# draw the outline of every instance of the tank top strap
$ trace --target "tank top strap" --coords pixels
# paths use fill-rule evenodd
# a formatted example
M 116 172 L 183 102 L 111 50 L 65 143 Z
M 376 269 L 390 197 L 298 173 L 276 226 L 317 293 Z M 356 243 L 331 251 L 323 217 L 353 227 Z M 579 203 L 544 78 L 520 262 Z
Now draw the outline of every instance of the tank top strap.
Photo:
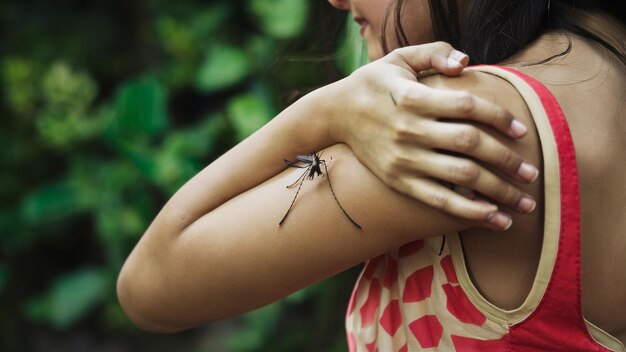
M 549 121 L 557 148 L 560 179 L 560 226 L 558 246 L 554 265 L 548 286 L 541 302 L 535 311 L 537 315 L 548 306 L 551 314 L 556 314 L 571 322 L 575 321 L 583 325 L 581 293 L 581 253 L 580 230 L 580 207 L 579 182 L 574 145 L 568 125 L 560 106 L 549 90 L 542 84 L 533 78 L 515 70 L 505 67 L 498 68 L 513 73 L 525 81 L 537 94 L 540 99 Z
M 477 66 L 477 70 L 491 73 L 506 79 L 518 89 L 529 104 L 528 93 L 524 94 L 522 87 L 525 85 L 531 89 L 539 100 L 547 118 L 556 150 L 556 160 L 559 166 L 544 164 L 546 169 L 552 167 L 558 174 L 559 216 L 558 233 L 553 264 L 544 293 L 534 310 L 523 320 L 512 325 L 509 335 L 509 344 L 516 350 L 523 350 L 531 341 L 534 347 L 542 346 L 542 341 L 538 341 L 536 337 L 538 329 L 552 331 L 556 340 L 565 341 L 576 350 L 601 350 L 602 346 L 598 345 L 588 332 L 582 312 L 581 283 L 580 197 L 579 192 L 579 181 L 574 144 L 566 119 L 556 99 L 544 85 L 535 79 L 509 67 L 495 66 Z M 549 349 L 555 346 L 546 340 L 545 347 Z M 542 257 L 546 251 L 545 239 Z M 542 145 L 546 142 L 546 138 L 541 138 Z M 537 117 L 533 114 L 537 124 Z M 545 221 L 552 221 L 546 217 Z M 546 197 L 551 196 L 546 192 Z

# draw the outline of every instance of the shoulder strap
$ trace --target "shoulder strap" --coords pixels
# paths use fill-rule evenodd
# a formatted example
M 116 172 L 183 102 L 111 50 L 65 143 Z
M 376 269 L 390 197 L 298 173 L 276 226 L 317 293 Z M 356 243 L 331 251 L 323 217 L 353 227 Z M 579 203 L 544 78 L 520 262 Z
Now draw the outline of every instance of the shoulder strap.
M 495 66 L 478 66 L 478 70 L 494 74 L 507 80 L 527 99 L 529 86 L 540 101 L 547 117 L 552 134 L 552 139 L 556 145 L 558 168 L 558 180 L 560 192 L 560 224 L 557 248 L 553 268 L 542 299 L 534 310 L 527 318 L 511 327 L 508 344 L 515 350 L 526 350 L 528 345 L 546 350 L 607 350 L 593 339 L 587 330 L 582 313 L 581 282 L 580 204 L 578 175 L 574 145 L 568 125 L 560 106 L 549 90 L 541 83 L 533 78 L 511 68 Z M 546 169 L 552 166 L 546 164 Z

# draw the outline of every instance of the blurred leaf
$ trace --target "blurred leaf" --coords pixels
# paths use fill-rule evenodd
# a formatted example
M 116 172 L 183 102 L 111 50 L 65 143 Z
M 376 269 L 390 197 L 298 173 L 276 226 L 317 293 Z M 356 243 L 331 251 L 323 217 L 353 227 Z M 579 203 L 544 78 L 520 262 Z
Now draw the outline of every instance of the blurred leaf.
M 262 65 L 275 62 L 275 58 L 277 54 L 276 41 L 266 36 L 256 35 L 250 37 L 245 44 L 247 55 L 256 59 L 252 61 L 252 65 L 255 65 L 255 69 L 263 70 L 267 70 L 267 67 L 263 67 Z
M 269 101 L 258 94 L 251 93 L 247 93 L 229 100 L 227 108 L 228 116 L 235 130 L 237 139 L 241 141 L 256 131 L 272 119 L 273 113 Z
M 149 224 L 149 220 L 144 217 L 140 210 L 132 201 L 127 204 L 109 205 L 100 206 L 95 214 L 96 230 L 101 241 L 103 251 L 109 264 L 120 268 L 128 254 L 125 245 L 129 242 L 139 239 Z
M 194 50 L 194 40 L 191 28 L 177 20 L 172 16 L 166 16 L 157 20 L 156 27 L 157 32 L 161 40 L 161 44 L 167 52 L 179 58 L 188 56 L 192 54 Z
M 141 215 L 137 209 L 130 204 L 127 206 L 120 205 L 118 206 L 100 207 L 96 215 L 97 228 L 98 232 L 105 240 L 107 245 L 113 246 L 118 245 L 120 241 L 128 237 L 137 238 L 143 233 L 147 226 Z
M 142 144 L 134 143 L 129 143 L 125 141 L 118 141 L 117 144 L 122 154 L 128 158 L 135 165 L 142 175 L 155 185 L 157 185 L 168 195 L 172 194 L 186 181 L 201 169 L 196 161 L 183 157 L 177 153 L 175 144 L 170 143 L 158 149 L 149 147 Z
M 115 112 L 115 116 L 112 122 L 111 131 L 115 137 L 125 138 L 126 137 L 136 138 L 147 137 L 163 132 L 168 126 L 166 90 L 156 79 L 150 78 L 145 78 L 125 83 L 120 89 L 116 97 Z
M 62 112 L 58 111 L 44 110 L 37 118 L 37 127 L 43 139 L 49 145 L 60 150 L 68 149 L 77 143 L 98 134 L 109 119 L 104 119 L 97 115 L 89 118 L 76 112 Z
M 309 2 L 306 0 L 247 0 L 248 10 L 253 14 L 258 21 L 262 29 L 267 33 L 277 38 L 283 39 L 293 37 L 301 33 L 305 26 L 308 20 Z
M 77 157 L 72 160 L 71 170 L 69 174 L 73 184 L 76 188 L 79 194 L 83 204 L 87 204 L 91 210 L 99 212 L 101 207 L 105 206 L 109 206 L 115 202 L 117 207 L 122 202 L 120 199 L 126 190 L 140 188 L 141 177 L 138 170 L 127 160 L 119 160 L 108 161 L 98 157 Z
M 85 268 L 69 273 L 55 280 L 47 294 L 30 302 L 27 307 L 26 313 L 29 318 L 36 321 L 46 322 L 59 329 L 67 329 L 74 323 L 81 318 L 100 302 L 104 296 L 107 283 L 106 276 L 101 269 L 93 268 Z
M 81 195 L 77 186 L 71 179 L 67 179 L 50 183 L 40 188 L 27 196 L 22 200 L 21 207 L 21 212 L 24 219 L 32 223 L 39 223 L 52 220 L 57 220 L 78 213 L 87 209 L 89 205 Z
M 67 113 L 80 113 L 86 110 L 92 102 L 97 93 L 97 86 L 90 76 L 85 73 L 72 70 L 65 62 L 58 62 L 53 64 L 43 78 L 42 85 L 42 90 L 43 96 L 47 104 L 47 108 L 55 111 Z
M 142 175 L 154 183 L 156 182 L 156 161 L 155 161 L 157 152 L 154 148 L 143 143 L 136 143 L 126 140 L 119 139 L 115 141 L 115 146 L 121 155 L 129 160 L 140 173 Z
M 188 180 L 197 173 L 200 169 L 199 165 L 192 160 L 186 158 L 182 158 L 168 150 L 162 150 L 157 156 L 155 160 L 154 178 L 157 183 L 165 191 L 167 196 L 171 196 Z
M 164 148 L 174 154 L 187 158 L 199 158 L 204 157 L 212 152 L 214 140 L 216 136 L 216 129 L 218 121 L 223 116 L 213 114 L 194 126 L 171 133 L 167 136 L 164 142 Z
M 208 93 L 227 88 L 241 81 L 248 75 L 250 67 L 249 59 L 244 51 L 234 46 L 216 44 L 207 51 L 204 61 L 200 68 L 196 82 L 197 88 L 203 92 Z
M 34 64 L 28 59 L 17 57 L 6 57 L 1 64 L 1 70 L 4 87 L 6 91 L 8 102 L 13 111 L 21 115 L 26 115 L 32 113 L 36 106 L 37 102 L 36 78 Z
M 191 27 L 196 38 L 200 40 L 212 39 L 208 37 L 218 30 L 225 28 L 225 21 L 227 20 L 233 9 L 233 2 L 220 2 L 216 4 L 215 3 L 209 4 L 209 7 L 201 10 L 200 9 L 196 11 L 191 21 Z

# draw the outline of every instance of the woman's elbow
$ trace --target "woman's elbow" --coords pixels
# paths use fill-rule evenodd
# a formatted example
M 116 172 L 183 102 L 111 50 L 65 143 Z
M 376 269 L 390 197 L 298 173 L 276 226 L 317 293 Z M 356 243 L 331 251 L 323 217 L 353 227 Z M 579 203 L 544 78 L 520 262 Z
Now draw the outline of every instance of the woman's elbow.
M 155 283 L 146 283 L 145 278 L 134 277 L 133 271 L 127 263 L 122 269 L 118 277 L 116 289 L 119 303 L 129 320 L 138 328 L 144 331 L 158 333 L 172 333 L 184 330 L 190 327 L 175 324 L 173 320 L 164 317 L 164 308 L 162 304 L 158 304 L 155 299 L 155 290 L 148 288 Z

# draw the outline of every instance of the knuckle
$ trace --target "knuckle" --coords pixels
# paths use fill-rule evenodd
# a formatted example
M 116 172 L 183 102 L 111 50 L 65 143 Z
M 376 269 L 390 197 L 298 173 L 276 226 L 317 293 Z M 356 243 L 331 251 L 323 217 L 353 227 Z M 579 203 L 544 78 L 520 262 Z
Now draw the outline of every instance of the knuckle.
M 475 150 L 480 142 L 480 133 L 478 129 L 471 126 L 467 126 L 459 131 L 456 136 L 454 143 L 458 151 L 465 152 L 471 152 Z
M 480 171 L 478 166 L 470 161 L 463 161 L 454 167 L 452 174 L 454 181 L 458 184 L 466 186 L 475 184 L 480 176 Z
M 389 61 L 392 62 L 396 61 L 401 59 L 401 55 L 398 53 L 398 49 L 394 49 L 394 50 L 387 54 L 384 59 Z
M 453 49 L 451 45 L 450 44 L 443 41 L 438 41 L 431 44 L 436 51 L 450 51 Z
M 399 47 L 401 48 L 396 48 L 393 50 L 388 54 L 385 56 L 388 58 L 393 62 L 407 62 L 406 57 L 405 55 L 408 49 L 408 47 Z
M 396 143 L 400 143 L 408 141 L 417 142 L 422 141 L 425 137 L 425 132 L 421 126 L 417 123 L 409 118 L 402 119 L 398 119 L 393 125 L 393 141 Z
M 387 168 L 386 168 L 384 172 L 384 177 L 385 183 L 386 183 L 391 187 L 397 190 L 402 191 L 403 191 L 405 187 L 401 181 L 399 173 L 393 168 L 391 166 Z
M 496 107 L 496 110 L 494 115 L 496 120 L 500 122 L 503 126 L 507 127 L 511 124 L 512 120 L 512 116 L 510 115 L 506 109 L 500 107 Z
M 448 197 L 448 196 L 445 195 L 437 192 L 431 192 L 433 193 L 429 193 L 426 197 L 426 202 L 431 206 L 436 209 L 446 212 L 448 210 L 450 201 Z
M 393 124 L 393 136 L 394 142 L 401 142 L 407 140 L 411 135 L 412 134 L 411 129 L 409 125 L 406 121 L 402 120 L 400 120 Z
M 503 150 L 496 156 L 498 165 L 510 172 L 515 172 L 518 168 L 522 161 L 513 153 L 508 150 Z
M 397 151 L 392 154 L 389 166 L 387 169 L 387 173 L 389 177 L 393 178 L 397 178 L 398 172 L 398 171 L 406 165 L 408 160 L 407 156 L 403 153 L 399 151 Z
M 520 197 L 519 193 L 514 187 L 510 186 L 507 185 L 500 188 L 497 195 L 499 201 L 505 204 L 514 205 L 516 205 L 517 201 Z
M 473 112 L 475 110 L 476 106 L 476 101 L 474 96 L 466 92 L 462 93 L 461 93 L 456 102 L 457 106 L 457 109 L 463 114 L 469 114 Z
M 414 90 L 406 87 L 402 89 L 401 89 L 397 92 L 395 97 L 394 97 L 396 102 L 399 107 L 409 107 L 413 105 L 413 102 L 419 98 L 419 94 Z
M 489 212 L 484 210 L 480 208 L 470 207 L 472 208 L 468 208 L 465 212 L 465 217 L 468 219 L 481 222 L 488 216 Z

